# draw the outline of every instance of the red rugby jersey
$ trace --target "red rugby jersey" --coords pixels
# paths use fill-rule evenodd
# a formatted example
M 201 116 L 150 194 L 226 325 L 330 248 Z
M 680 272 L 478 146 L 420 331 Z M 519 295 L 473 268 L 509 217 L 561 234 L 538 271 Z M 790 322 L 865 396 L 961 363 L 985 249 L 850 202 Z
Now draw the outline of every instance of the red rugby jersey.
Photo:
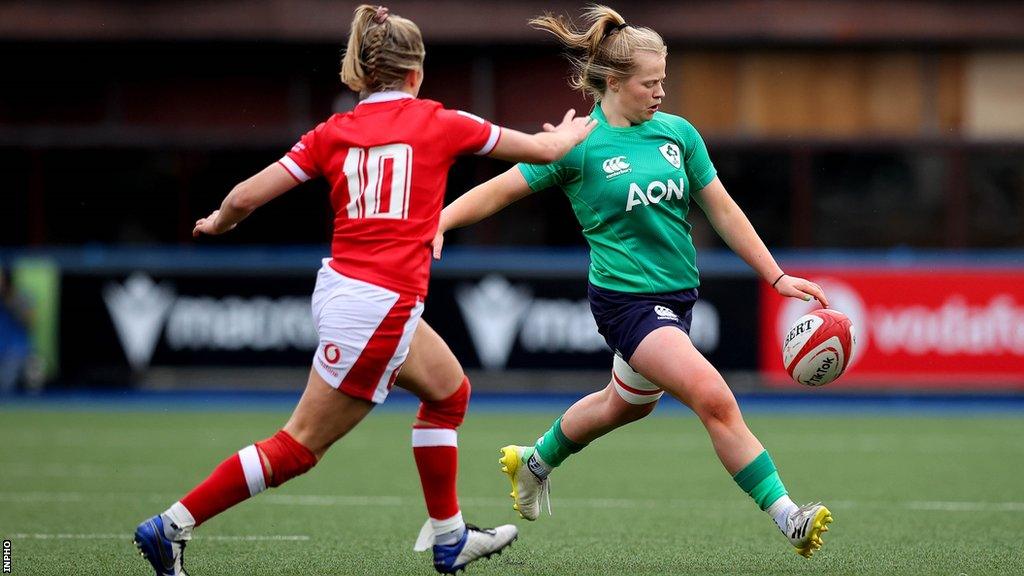
M 362 101 L 350 112 L 334 115 L 306 134 L 279 162 L 300 182 L 323 175 L 331 184 L 331 202 L 335 213 L 331 266 L 344 275 L 403 293 L 426 295 L 431 259 L 430 244 L 436 232 L 445 192 L 448 171 L 458 154 L 488 154 L 500 138 L 500 128 L 471 114 L 446 109 L 438 102 L 414 98 L 404 92 L 380 92 Z

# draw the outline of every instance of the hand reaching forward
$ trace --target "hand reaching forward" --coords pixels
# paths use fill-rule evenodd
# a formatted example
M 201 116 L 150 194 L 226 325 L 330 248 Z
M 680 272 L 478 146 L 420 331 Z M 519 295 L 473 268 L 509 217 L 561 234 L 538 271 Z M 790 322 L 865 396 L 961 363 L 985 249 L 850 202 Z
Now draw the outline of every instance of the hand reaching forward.
M 784 274 L 775 285 L 777 292 L 783 296 L 799 298 L 808 302 L 813 298 L 818 300 L 824 308 L 829 308 L 828 300 L 820 286 L 815 283 L 802 278 Z
M 564 116 L 561 122 L 556 126 L 546 122 L 543 126 L 544 131 L 563 134 L 572 137 L 573 146 L 583 141 L 593 130 L 597 124 L 596 120 L 588 116 L 575 117 L 576 109 L 569 109 Z
M 231 230 L 236 226 L 233 224 L 227 228 L 218 222 L 220 210 L 214 210 L 208 217 L 197 220 L 192 234 L 194 238 L 204 234 L 209 235 L 218 235 Z

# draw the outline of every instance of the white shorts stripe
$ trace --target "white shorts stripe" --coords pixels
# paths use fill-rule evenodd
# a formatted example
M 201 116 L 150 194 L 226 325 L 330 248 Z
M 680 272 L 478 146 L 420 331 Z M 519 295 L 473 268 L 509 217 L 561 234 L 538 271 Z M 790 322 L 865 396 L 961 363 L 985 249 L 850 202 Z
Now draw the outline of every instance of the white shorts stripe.
M 483 147 L 474 154 L 479 155 L 488 155 L 494 148 L 499 140 L 501 128 L 492 124 L 489 138 Z
M 279 161 L 295 178 L 301 182 L 307 182 L 311 177 L 303 170 L 299 167 L 297 163 L 285 154 Z
M 255 445 L 250 445 L 239 451 L 238 454 L 249 490 L 250 496 L 254 496 L 267 489 L 260 455 Z
M 457 447 L 457 431 L 453 429 L 431 428 L 414 428 L 412 431 L 412 447 L 448 446 Z

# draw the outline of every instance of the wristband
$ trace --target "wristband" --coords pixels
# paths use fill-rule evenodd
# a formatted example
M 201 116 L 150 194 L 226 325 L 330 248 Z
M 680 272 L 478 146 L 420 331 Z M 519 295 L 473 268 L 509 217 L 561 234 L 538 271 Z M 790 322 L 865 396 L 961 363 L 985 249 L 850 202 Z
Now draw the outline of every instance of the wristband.
M 781 280 L 781 278 L 787 275 L 786 273 L 782 273 L 779 277 L 775 279 L 775 281 L 770 285 L 774 289 L 779 281 Z

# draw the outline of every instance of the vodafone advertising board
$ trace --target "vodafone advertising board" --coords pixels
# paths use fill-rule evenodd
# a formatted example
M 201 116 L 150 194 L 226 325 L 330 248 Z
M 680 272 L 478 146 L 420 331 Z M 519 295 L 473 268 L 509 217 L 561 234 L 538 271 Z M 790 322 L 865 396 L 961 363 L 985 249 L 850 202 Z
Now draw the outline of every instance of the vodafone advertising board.
M 856 330 L 857 344 L 852 361 L 845 374 L 830 387 L 870 387 L 885 384 L 928 387 L 960 387 L 977 383 L 986 387 L 1024 389 L 1024 270 L 893 270 L 861 269 L 841 270 L 823 269 L 791 269 L 790 273 L 816 281 L 826 291 L 831 307 L 849 316 Z M 781 361 L 782 341 L 789 328 L 801 315 L 819 307 L 817 302 L 806 303 L 792 298 L 781 298 L 770 287 L 762 286 L 760 356 L 761 371 L 776 386 L 800 386 L 788 378 Z

